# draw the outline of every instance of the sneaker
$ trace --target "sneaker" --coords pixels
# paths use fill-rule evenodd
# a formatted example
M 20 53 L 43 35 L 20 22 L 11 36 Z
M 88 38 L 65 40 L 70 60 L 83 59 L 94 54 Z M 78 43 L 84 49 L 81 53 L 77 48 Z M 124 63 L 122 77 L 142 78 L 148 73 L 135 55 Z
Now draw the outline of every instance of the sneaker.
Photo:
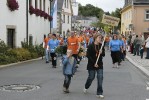
M 64 86 L 63 89 L 64 93 L 66 90 L 66 88 Z
M 46 63 L 49 63 L 49 61 L 46 61 Z
M 103 99 L 105 97 L 102 95 L 96 95 L 96 97 Z
M 119 69 L 119 65 L 118 65 L 115 67 Z
M 84 88 L 83 91 L 85 93 L 87 93 L 87 89 Z
M 114 63 L 112 68 L 115 68 L 116 67 Z
M 65 93 L 70 93 L 68 89 L 66 89 Z

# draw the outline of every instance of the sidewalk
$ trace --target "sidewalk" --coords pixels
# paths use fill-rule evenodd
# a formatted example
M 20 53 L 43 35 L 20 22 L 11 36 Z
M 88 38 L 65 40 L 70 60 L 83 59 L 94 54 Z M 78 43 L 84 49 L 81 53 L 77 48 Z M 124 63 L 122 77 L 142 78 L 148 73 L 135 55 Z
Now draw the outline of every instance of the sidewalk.
M 127 52 L 126 58 L 133 64 L 138 68 L 145 74 L 146 74 L 148 78 L 149 76 L 149 59 L 145 59 L 146 55 L 146 54 L 145 52 L 142 60 L 141 57 L 136 55 L 137 56 L 132 56 L 134 55 L 129 53 L 131 52 Z

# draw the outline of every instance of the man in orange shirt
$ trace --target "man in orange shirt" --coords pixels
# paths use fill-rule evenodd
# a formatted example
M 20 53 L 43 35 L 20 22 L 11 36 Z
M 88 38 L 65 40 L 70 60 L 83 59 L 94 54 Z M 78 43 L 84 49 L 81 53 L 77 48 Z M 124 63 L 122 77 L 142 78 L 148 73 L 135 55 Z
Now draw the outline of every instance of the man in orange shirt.
M 80 42 L 79 42 L 77 37 L 76 37 L 74 32 L 69 33 L 71 34 L 70 38 L 69 36 L 67 40 L 68 46 L 67 44 L 68 48 L 68 49 L 72 50 L 72 56 L 75 57 L 76 60 L 79 61 L 77 60 L 78 56 L 77 58 L 80 47 Z

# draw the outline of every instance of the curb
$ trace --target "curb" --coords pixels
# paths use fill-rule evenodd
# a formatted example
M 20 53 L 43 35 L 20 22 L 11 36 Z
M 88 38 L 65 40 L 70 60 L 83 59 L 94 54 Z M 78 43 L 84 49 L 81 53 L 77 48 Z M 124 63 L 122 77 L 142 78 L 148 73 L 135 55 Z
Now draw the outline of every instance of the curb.
M 41 56 L 40 58 L 28 60 L 20 62 L 8 64 L 6 65 L 0 65 L 0 69 L 12 66 L 25 63 L 35 61 L 43 59 L 42 58 Z
M 149 77 L 149 71 L 142 66 L 138 64 L 134 61 L 128 56 L 125 57 L 134 65 L 138 68 L 148 77 Z

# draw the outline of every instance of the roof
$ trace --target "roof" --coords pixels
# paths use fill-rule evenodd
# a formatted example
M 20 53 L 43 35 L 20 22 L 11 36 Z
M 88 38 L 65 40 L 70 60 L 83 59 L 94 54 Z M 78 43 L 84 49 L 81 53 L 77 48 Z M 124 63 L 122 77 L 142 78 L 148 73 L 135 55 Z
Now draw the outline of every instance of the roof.
M 149 0 L 125 0 L 125 3 L 124 8 L 131 5 L 149 5 Z

